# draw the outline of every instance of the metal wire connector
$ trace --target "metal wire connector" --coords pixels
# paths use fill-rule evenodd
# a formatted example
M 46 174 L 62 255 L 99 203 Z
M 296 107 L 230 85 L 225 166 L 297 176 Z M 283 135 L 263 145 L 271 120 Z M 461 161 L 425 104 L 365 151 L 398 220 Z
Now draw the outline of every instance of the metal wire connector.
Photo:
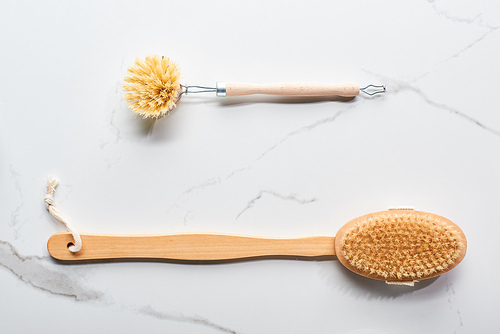
M 214 87 L 212 87 L 193 85 L 181 85 L 182 89 L 182 91 L 180 95 L 187 95 L 190 93 L 202 93 L 211 92 L 215 92 L 218 90 Z
M 359 89 L 361 90 L 360 91 L 370 96 L 376 95 L 377 94 L 384 93 L 386 92 L 386 88 L 385 85 L 375 85 L 371 84 Z

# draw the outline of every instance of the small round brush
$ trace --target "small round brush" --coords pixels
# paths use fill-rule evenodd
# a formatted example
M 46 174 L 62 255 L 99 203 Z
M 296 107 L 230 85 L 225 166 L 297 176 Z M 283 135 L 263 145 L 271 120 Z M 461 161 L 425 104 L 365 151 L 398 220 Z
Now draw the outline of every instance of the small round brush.
M 134 64 L 128 68 L 128 75 L 124 77 L 125 83 L 123 87 L 125 94 L 125 99 L 129 104 L 131 110 L 145 118 L 159 118 L 164 116 L 174 109 L 182 96 L 192 93 L 214 92 L 219 97 L 261 94 L 302 97 L 356 97 L 361 91 L 369 96 L 385 92 L 385 85 L 368 85 L 361 88 L 358 84 L 352 83 L 343 84 L 309 83 L 252 84 L 225 82 L 217 82 L 215 87 L 211 87 L 191 85 L 184 85 L 180 83 L 181 74 L 178 64 L 166 57 L 154 56 L 147 56 L 144 60 L 137 58 Z

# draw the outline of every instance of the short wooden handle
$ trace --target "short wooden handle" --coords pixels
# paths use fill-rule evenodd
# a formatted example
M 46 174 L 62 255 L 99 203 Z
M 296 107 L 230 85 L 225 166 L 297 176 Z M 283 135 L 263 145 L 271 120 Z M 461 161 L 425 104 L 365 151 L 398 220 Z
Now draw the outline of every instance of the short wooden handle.
M 359 95 L 360 88 L 358 84 L 350 83 L 338 85 L 322 83 L 289 83 L 267 84 L 252 84 L 228 82 L 226 84 L 226 96 L 239 96 L 257 94 L 279 95 L 286 96 L 320 97 L 334 96 L 343 97 L 353 97 Z
M 320 236 L 293 238 L 271 238 L 224 234 L 202 233 L 169 234 L 159 235 L 114 235 L 92 234 L 81 234 L 82 244 L 81 250 L 75 253 L 69 251 L 68 246 L 73 240 L 72 235 L 66 232 L 52 235 L 48 242 L 48 251 L 55 258 L 61 260 L 85 260 L 131 258 L 169 259 L 176 260 L 194 260 L 205 261 L 238 259 L 255 257 L 278 256 L 315 257 L 331 256 L 335 255 L 334 237 Z

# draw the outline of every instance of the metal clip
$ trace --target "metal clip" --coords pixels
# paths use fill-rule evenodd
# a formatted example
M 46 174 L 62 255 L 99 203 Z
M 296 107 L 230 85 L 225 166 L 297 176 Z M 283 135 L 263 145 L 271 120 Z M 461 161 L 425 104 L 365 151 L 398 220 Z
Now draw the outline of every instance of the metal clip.
M 371 84 L 359 89 L 361 90 L 360 91 L 370 96 L 376 95 L 377 94 L 384 93 L 386 92 L 386 88 L 385 85 L 375 85 Z

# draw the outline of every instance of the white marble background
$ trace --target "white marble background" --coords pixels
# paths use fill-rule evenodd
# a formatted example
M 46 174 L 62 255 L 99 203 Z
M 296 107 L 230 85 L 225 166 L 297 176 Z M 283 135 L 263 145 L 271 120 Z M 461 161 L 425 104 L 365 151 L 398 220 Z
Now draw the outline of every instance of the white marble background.
M 492 211 L 500 205 L 500 114 L 497 91 L 500 74 L 500 1 L 255 1 L 3 1 L 0 12 L 0 241 L 0 332 L 5 333 L 284 333 L 484 333 L 498 327 L 497 308 L 500 293 L 495 281 L 499 274 L 500 217 Z M 49 235 L 65 229 L 46 212 L 43 201 L 47 176 L 55 175 L 61 183 L 55 197 L 58 206 L 80 231 L 99 233 L 161 233 L 191 231 L 212 231 L 270 236 L 334 235 L 349 219 L 393 205 L 409 205 L 448 217 L 461 226 L 468 237 L 469 249 L 464 262 L 450 273 L 412 288 L 389 286 L 351 274 L 337 262 L 271 260 L 215 265 L 188 265 L 148 262 L 63 265 L 51 259 L 45 247 Z M 149 54 L 166 55 L 180 62 L 185 83 L 210 85 L 219 80 L 254 82 L 296 81 L 386 83 L 389 92 L 375 98 L 360 96 L 351 101 L 290 101 L 265 97 L 222 99 L 211 96 L 187 96 L 173 114 L 153 124 L 134 117 L 123 102 L 122 77 L 134 59 Z

